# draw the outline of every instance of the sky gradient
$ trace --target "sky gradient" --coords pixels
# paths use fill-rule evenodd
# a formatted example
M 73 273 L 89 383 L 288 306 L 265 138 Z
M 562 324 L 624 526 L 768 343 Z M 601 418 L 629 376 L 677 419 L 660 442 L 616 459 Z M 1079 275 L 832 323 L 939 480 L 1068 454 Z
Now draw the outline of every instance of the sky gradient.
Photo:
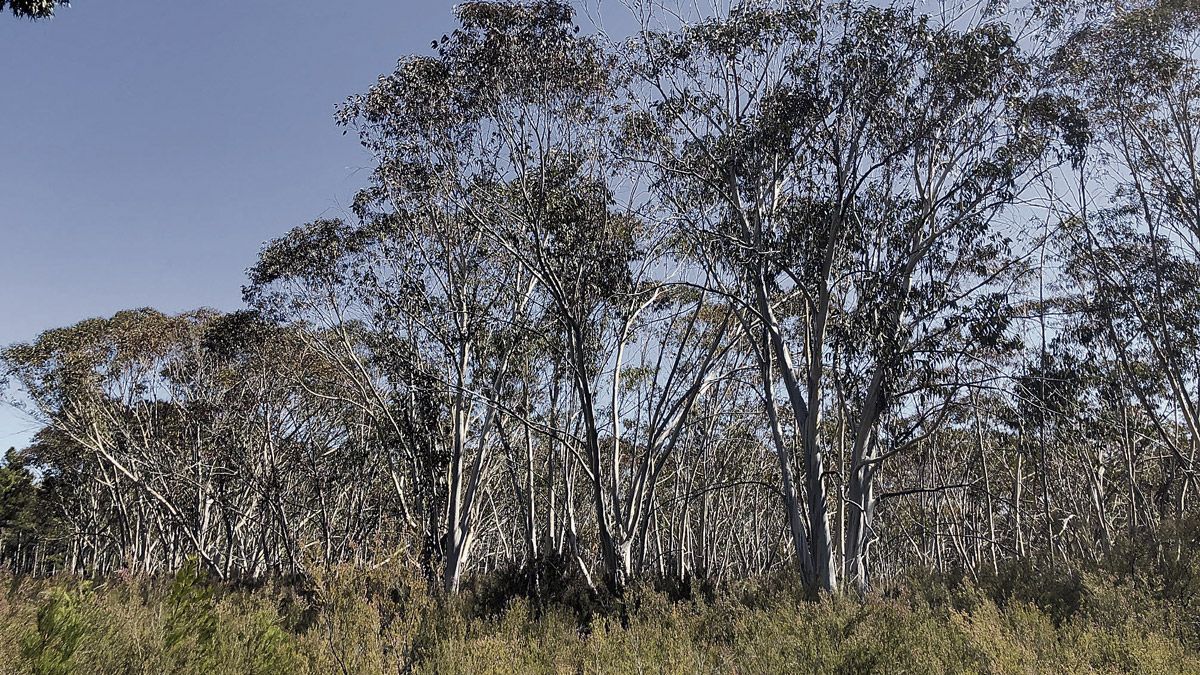
M 253 264 L 262 243 L 314 218 L 346 215 L 352 193 L 365 181 L 371 158 L 331 121 L 336 103 L 366 89 L 404 54 L 430 52 L 429 43 L 452 26 L 451 2 L 406 0 L 345 0 L 335 3 L 287 0 L 216 0 L 192 2 L 78 0 L 51 21 L 33 23 L 0 14 L 0 309 L 0 345 L 33 339 L 40 331 L 128 308 L 151 306 L 171 313 L 204 306 L 227 310 L 239 308 L 245 269 Z M 25 444 L 36 425 L 0 405 L 0 449 Z

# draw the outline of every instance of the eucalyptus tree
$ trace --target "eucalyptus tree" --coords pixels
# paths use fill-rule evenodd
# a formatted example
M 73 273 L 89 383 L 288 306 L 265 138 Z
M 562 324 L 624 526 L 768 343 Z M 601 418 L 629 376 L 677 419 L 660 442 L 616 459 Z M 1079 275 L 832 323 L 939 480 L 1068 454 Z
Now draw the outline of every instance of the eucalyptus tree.
M 376 511 L 391 505 L 385 482 L 358 441 L 361 419 L 354 410 L 307 394 L 303 388 L 304 379 L 324 377 L 323 363 L 306 352 L 298 331 L 274 326 L 254 312 L 245 311 L 214 317 L 204 332 L 199 351 L 179 365 L 180 377 L 204 404 L 203 430 L 191 444 L 198 447 L 197 466 L 215 465 L 206 482 L 209 517 L 223 542 L 222 563 L 231 573 L 256 576 L 266 573 L 301 573 L 313 563 L 327 564 L 349 558 L 355 541 L 370 536 L 386 541 L 389 537 L 373 529 L 359 530 L 354 505 Z
M 537 181 L 534 200 L 518 193 L 505 198 L 519 218 L 500 222 L 500 234 L 536 276 L 550 312 L 550 322 L 566 336 L 564 358 L 579 406 L 585 474 L 590 487 L 602 562 L 611 588 L 620 589 L 628 578 L 641 572 L 659 483 L 665 465 L 689 428 L 691 410 L 719 376 L 721 359 L 731 346 L 727 330 L 733 317 L 726 304 L 686 284 L 677 275 L 679 262 L 663 251 L 665 231 L 611 210 L 612 196 L 603 184 L 558 175 L 536 167 L 520 167 L 521 181 Z
M 1086 164 L 1077 171 L 1073 194 L 1064 194 L 1065 210 L 1062 244 L 1068 275 L 1078 290 L 1071 298 L 1080 322 L 1075 331 L 1083 348 L 1122 371 L 1124 394 L 1132 397 L 1153 425 L 1156 445 L 1173 457 L 1175 513 L 1182 513 L 1187 494 L 1196 492 L 1195 460 L 1200 441 L 1200 393 L 1195 384 L 1200 373 L 1200 336 L 1196 321 L 1200 283 L 1200 183 L 1197 173 L 1200 95 L 1200 73 L 1195 9 L 1170 3 L 1152 3 L 1136 8 L 1087 14 L 1084 23 L 1070 25 L 1070 35 L 1057 53 L 1055 64 L 1060 86 L 1083 102 L 1094 136 Z
M 849 446 L 842 475 L 845 528 L 844 572 L 865 588 L 879 467 L 937 427 L 959 398 L 977 359 L 1004 348 L 1005 295 L 1014 287 L 1007 242 L 992 225 L 1028 181 L 1068 114 L 1050 97 L 1039 95 L 1031 83 L 1031 66 L 1005 21 L 990 18 L 968 27 L 951 27 L 911 9 L 826 5 L 742 3 L 724 15 L 667 31 L 646 30 L 630 44 L 641 51 L 634 70 L 650 103 L 629 117 L 628 127 L 657 171 L 659 191 L 684 224 L 695 260 L 705 269 L 713 289 L 737 302 L 761 372 L 762 394 L 780 470 L 781 489 L 796 556 L 809 589 L 835 589 L 839 579 L 831 519 L 829 444 L 838 440 L 821 420 L 831 414 Z M 803 497 L 794 477 L 792 443 L 799 447 Z
M 57 7 L 70 5 L 68 0 L 0 0 L 0 12 L 7 10 L 18 18 L 41 19 L 53 18 Z
M 68 328 L 49 330 L 32 343 L 13 345 L 2 352 L 5 364 L 31 403 L 31 414 L 87 455 L 85 460 L 96 464 L 96 474 L 116 511 L 122 555 L 148 567 L 151 563 L 149 548 L 158 544 L 151 532 L 159 527 L 171 537 L 183 537 L 193 551 L 216 568 L 205 542 L 202 515 L 196 507 L 203 501 L 202 478 L 187 468 L 196 446 L 186 440 L 196 431 L 193 402 L 171 370 L 181 351 L 194 348 L 203 325 L 211 315 L 203 312 L 173 318 L 152 310 L 121 311 L 110 319 L 92 319 Z M 180 499 L 187 493 L 197 494 L 195 500 Z
M 471 220 L 521 271 L 530 281 L 528 301 L 538 329 L 562 332 L 561 362 L 578 405 L 581 436 L 572 438 L 557 429 L 546 430 L 583 459 L 603 568 L 610 586 L 619 588 L 634 570 L 635 548 L 644 545 L 656 484 L 663 465 L 724 346 L 728 317 L 708 296 L 671 287 L 678 261 L 672 260 L 665 230 L 643 214 L 636 191 L 614 152 L 612 121 L 619 105 L 614 57 L 595 37 L 581 36 L 568 4 L 549 0 L 527 4 L 469 2 L 457 10 L 461 26 L 435 44 L 437 57 L 410 57 L 366 95 L 350 100 L 342 120 L 354 125 L 379 162 L 370 193 L 397 202 L 415 193 Z M 632 359 L 649 377 L 636 400 L 624 400 L 622 377 Z M 682 331 L 683 340 L 672 339 L 671 331 Z
M 356 411 L 304 393 L 303 378 L 327 377 L 321 362 L 305 354 L 296 331 L 277 328 L 246 312 L 223 316 L 208 310 L 170 317 L 151 310 L 135 310 L 47 332 L 29 344 L 12 345 L 3 352 L 5 366 L 27 397 L 30 413 L 46 425 L 23 457 L 41 473 L 46 494 L 51 495 L 72 539 L 65 563 L 72 570 L 106 574 L 120 567 L 149 573 L 174 568 L 193 555 L 222 578 L 305 572 L 318 550 L 326 564 L 364 557 L 359 542 L 372 539 L 383 548 L 397 543 L 395 524 L 384 511 L 396 509 L 373 454 L 364 452 Z
M 362 224 L 354 226 L 338 221 L 316 221 L 266 246 L 245 293 L 249 302 L 301 327 L 307 348 L 327 364 L 331 378 L 306 383 L 311 395 L 340 401 L 361 411 L 371 424 L 374 442 L 388 466 L 405 521 L 422 533 L 427 565 L 441 565 L 442 583 L 449 590 L 457 589 L 475 537 L 475 525 L 490 472 L 499 402 L 495 399 L 509 367 L 529 288 L 519 272 L 512 276 L 473 223 L 442 200 L 435 187 L 408 173 L 403 184 L 380 185 L 362 192 L 357 203 Z
M 910 7 L 750 1 L 686 21 L 647 0 L 642 31 L 620 43 L 581 29 L 565 1 L 468 2 L 456 9 L 459 26 L 340 109 L 337 119 L 373 154 L 375 166 L 348 219 L 321 219 L 296 228 L 264 246 L 243 294 L 252 311 L 171 315 L 140 309 L 55 330 L 2 352 L 4 370 L 46 427 L 20 459 L 43 477 L 37 491 L 55 506 L 45 525 L 71 534 L 64 547 L 31 545 L 19 517 L 0 512 L 0 543 L 22 567 L 98 573 L 168 570 L 193 555 L 222 577 L 304 573 L 316 566 L 410 554 L 444 590 L 499 567 L 526 565 L 533 590 L 544 591 L 542 571 L 564 563 L 618 592 L 638 574 L 711 582 L 798 565 L 809 594 L 888 583 L 913 566 L 978 575 L 1015 556 L 1046 563 L 1103 557 L 1119 538 L 1194 509 L 1200 338 L 1196 325 L 1200 261 L 1196 247 L 1194 15 L 1172 4 L 1087 16 L 1045 73 L 1012 19 L 985 13 L 946 21 Z M 1066 214 L 1038 257 L 1021 250 L 1027 186 L 1061 167 L 1071 181 L 1042 179 L 1039 194 Z M 1019 318 L 1051 324 L 1037 347 L 1023 348 Z M 28 499 L 31 476 L 3 469 L 14 502 Z M 1033 272 L 1052 275 L 1065 263 L 1049 297 L 1031 294 Z

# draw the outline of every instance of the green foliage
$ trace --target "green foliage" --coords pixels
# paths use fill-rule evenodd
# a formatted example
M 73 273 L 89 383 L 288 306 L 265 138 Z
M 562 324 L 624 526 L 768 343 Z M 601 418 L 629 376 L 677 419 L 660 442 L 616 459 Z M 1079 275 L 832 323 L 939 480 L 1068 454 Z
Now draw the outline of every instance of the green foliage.
M 196 560 L 192 559 L 179 570 L 167 592 L 163 644 L 170 656 L 175 660 L 183 661 L 188 658 L 205 659 L 210 657 L 219 620 L 215 612 L 213 589 L 206 582 Z
M 82 589 L 74 594 L 67 588 L 53 588 L 47 594 L 47 599 L 37 611 L 36 620 L 36 632 L 25 639 L 22 644 L 22 655 L 33 673 L 40 675 L 57 675 L 71 672 L 69 664 L 73 655 L 77 650 L 87 631 L 82 603 L 86 601 Z
M 56 561 L 61 553 L 58 543 L 62 533 L 62 524 L 58 516 L 54 493 L 59 483 L 53 478 L 36 479 L 29 467 L 27 452 L 20 452 L 10 448 L 0 464 L 0 562 L 18 570 L 26 569 L 38 546 L 43 546 L 43 555 Z
M 193 562 L 167 583 L 134 579 L 114 580 L 91 588 L 64 580 L 8 579 L 0 601 L 0 634 L 20 637 L 13 646 L 0 640 L 0 658 L 16 672 L 51 673 L 117 672 L 140 673 L 288 673 L 663 672 L 995 673 L 1196 672 L 1200 667 L 1196 641 L 1181 634 L 1197 615 L 1164 593 L 1136 589 L 1141 577 L 1103 572 L 1049 571 L 1018 564 L 978 583 L 914 576 L 885 596 L 800 600 L 795 579 L 784 575 L 743 582 L 689 599 L 682 591 L 669 595 L 644 584 L 630 587 L 621 606 L 597 599 L 585 618 L 566 596 L 560 601 L 530 599 L 515 592 L 498 608 L 499 588 L 520 584 L 515 576 L 481 580 L 479 588 L 454 597 L 430 594 L 417 573 L 398 564 L 370 571 L 348 567 L 331 567 L 299 585 L 268 584 L 259 588 L 237 588 L 208 581 Z
M 0 12 L 10 11 L 15 17 L 33 19 L 47 19 L 53 17 L 57 7 L 70 5 L 69 0 L 0 0 Z

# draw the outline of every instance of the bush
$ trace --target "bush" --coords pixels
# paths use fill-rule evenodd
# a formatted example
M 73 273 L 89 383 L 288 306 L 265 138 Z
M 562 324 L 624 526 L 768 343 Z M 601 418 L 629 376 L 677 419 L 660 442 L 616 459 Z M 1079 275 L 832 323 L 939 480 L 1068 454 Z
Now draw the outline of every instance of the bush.
M 215 583 L 190 564 L 169 580 L 125 578 L 91 586 L 66 578 L 42 580 L 10 578 L 0 598 L 0 634 L 18 638 L 0 646 L 4 667 L 28 673 L 247 673 L 704 672 L 953 673 L 1200 672 L 1200 658 L 1175 624 L 1181 610 L 1167 597 L 1105 571 L 1046 571 L 1017 565 L 977 584 L 914 574 L 886 597 L 803 599 L 794 577 L 783 575 L 738 582 L 720 590 L 680 592 L 681 586 L 652 581 L 631 586 L 617 603 L 569 589 L 549 598 L 527 592 L 514 572 L 477 580 L 469 591 L 453 598 L 429 590 L 421 576 L 399 564 L 373 570 L 338 567 L 320 571 L 307 580 L 269 582 L 252 587 Z
M 26 636 L 22 643 L 22 656 L 32 672 L 41 675 L 56 675 L 70 672 L 69 663 L 88 631 L 82 605 L 86 600 L 85 591 L 73 593 L 64 588 L 52 588 L 47 592 L 45 601 L 37 610 L 35 632 Z

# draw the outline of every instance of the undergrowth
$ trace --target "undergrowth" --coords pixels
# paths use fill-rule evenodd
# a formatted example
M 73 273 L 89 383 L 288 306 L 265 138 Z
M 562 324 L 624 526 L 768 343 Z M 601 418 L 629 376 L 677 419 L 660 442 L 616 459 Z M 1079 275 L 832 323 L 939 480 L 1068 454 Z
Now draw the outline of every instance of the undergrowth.
M 552 568 L 492 574 L 453 598 L 430 592 L 421 576 L 400 565 L 369 570 L 344 567 L 320 570 L 307 579 L 243 585 L 215 583 L 191 564 L 169 579 L 120 578 L 101 582 L 5 577 L 0 597 L 0 672 L 52 674 L 77 673 L 434 673 L 519 672 L 592 673 L 799 672 L 830 673 L 1091 673 L 1095 672 L 1200 673 L 1199 606 L 1194 597 L 1200 568 L 1189 549 L 1176 548 L 1177 555 L 1138 561 L 1139 575 L 1121 568 L 1129 562 L 1121 551 L 1108 566 L 1050 571 L 1018 562 L 979 579 L 913 576 L 886 592 L 862 598 L 828 597 L 814 603 L 802 599 L 796 580 L 782 575 L 717 587 L 697 582 L 650 582 L 627 589 L 620 599 L 598 595 Z

